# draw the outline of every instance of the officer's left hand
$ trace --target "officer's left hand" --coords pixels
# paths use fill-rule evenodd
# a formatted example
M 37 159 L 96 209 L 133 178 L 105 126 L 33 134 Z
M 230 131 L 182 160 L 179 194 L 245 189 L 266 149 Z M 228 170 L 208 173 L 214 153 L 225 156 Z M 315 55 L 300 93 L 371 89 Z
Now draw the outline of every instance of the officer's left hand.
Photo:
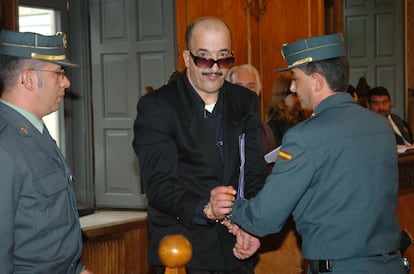
M 233 253 L 236 258 L 243 260 L 248 258 L 252 256 L 260 247 L 260 239 L 250 234 L 242 229 L 238 229 L 236 235 L 236 243 L 233 249 Z

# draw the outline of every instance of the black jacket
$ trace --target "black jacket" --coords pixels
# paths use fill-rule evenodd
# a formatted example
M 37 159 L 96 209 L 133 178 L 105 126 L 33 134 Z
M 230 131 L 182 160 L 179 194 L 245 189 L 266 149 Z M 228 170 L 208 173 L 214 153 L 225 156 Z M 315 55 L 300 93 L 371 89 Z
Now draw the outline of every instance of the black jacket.
M 395 114 L 391 114 L 391 118 L 398 128 L 402 135 L 405 140 L 411 144 L 413 144 L 413 137 L 412 132 L 410 127 L 405 121 Z M 405 144 L 402 138 L 396 132 L 395 135 L 396 141 L 398 145 L 403 145 Z
M 158 244 L 164 236 L 177 233 L 185 235 L 192 244 L 193 254 L 188 268 L 225 271 L 239 267 L 243 262 L 236 259 L 231 252 L 236 239 L 220 224 L 208 224 L 203 218 L 202 207 L 209 198 L 210 190 L 219 185 L 231 185 L 237 190 L 240 162 L 238 140 L 240 133 L 246 133 L 245 197 L 252 197 L 262 188 L 267 172 L 263 156 L 260 132 L 260 115 L 256 95 L 244 88 L 225 82 L 220 91 L 223 95 L 223 148 L 224 162 L 221 158 L 217 148 L 215 138 L 208 125 L 193 93 L 187 86 L 189 82 L 185 78 L 185 72 L 177 80 L 141 98 L 138 103 L 137 110 L 138 114 L 134 125 L 134 135 L 133 147 L 139 159 L 141 175 L 145 191 L 149 202 L 148 209 L 150 239 L 149 260 L 151 264 L 161 265 L 157 254 Z

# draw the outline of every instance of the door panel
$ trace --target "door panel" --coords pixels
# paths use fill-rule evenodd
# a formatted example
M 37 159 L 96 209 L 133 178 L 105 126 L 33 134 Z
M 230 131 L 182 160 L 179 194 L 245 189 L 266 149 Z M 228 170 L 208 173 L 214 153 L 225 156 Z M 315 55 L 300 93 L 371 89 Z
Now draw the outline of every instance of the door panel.
M 130 0 L 90 0 L 91 26 L 91 36 L 92 82 L 94 125 L 95 159 L 95 180 L 96 206 L 129 207 L 141 208 L 146 206 L 146 201 L 141 184 L 137 158 L 132 149 L 133 132 L 132 128 L 136 113 L 136 104 L 139 98 L 143 93 L 146 86 L 158 87 L 167 82 L 169 75 L 175 68 L 175 42 L 174 1 L 166 0 L 140 1 Z
M 392 111 L 404 117 L 404 50 L 403 43 L 404 39 L 403 34 L 403 0 L 344 0 L 344 6 L 345 38 L 347 51 L 351 67 L 350 84 L 356 86 L 360 77 L 365 77 L 371 88 L 377 86 L 383 86 L 387 88 L 390 93 L 393 105 Z

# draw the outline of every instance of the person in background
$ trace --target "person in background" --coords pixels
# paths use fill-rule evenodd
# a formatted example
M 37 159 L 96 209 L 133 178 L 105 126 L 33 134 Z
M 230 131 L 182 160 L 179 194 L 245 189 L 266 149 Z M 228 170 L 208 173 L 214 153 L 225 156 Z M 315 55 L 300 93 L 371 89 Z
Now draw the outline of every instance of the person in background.
M 244 87 L 256 93 L 259 98 L 262 92 L 262 83 L 261 78 L 259 73 L 255 67 L 249 64 L 243 64 L 245 65 L 236 66 L 232 67 L 227 74 L 226 80 L 230 82 Z M 263 147 L 263 151 L 265 155 L 277 147 L 275 143 L 275 138 L 273 134 L 272 129 L 262 119 L 261 126 L 261 132 Z
M 82 246 L 82 237 L 73 184 L 73 177 L 65 160 L 48 131 L 42 120 L 44 116 L 57 110 L 64 95 L 66 89 L 70 87 L 70 82 L 66 75 L 65 67 L 76 66 L 65 56 L 65 49 L 67 44 L 66 35 L 59 33 L 53 36 L 45 36 L 35 33 L 25 33 L 2 30 L 0 34 L 0 139 L 0 171 L 1 175 L 0 186 L 0 266 L 2 274 L 12 274 L 29 273 L 33 274 L 56 273 L 90 273 L 80 261 Z
M 145 94 L 147 94 L 155 90 L 154 89 L 152 86 L 145 86 L 144 91 Z
M 398 115 L 391 113 L 392 101 L 390 95 L 388 91 L 385 87 L 380 86 L 371 89 L 368 95 L 369 108 L 373 111 L 385 117 L 390 122 L 395 134 L 395 138 L 398 145 L 402 145 L 411 146 L 413 143 L 413 136 L 412 131 L 408 123 L 398 116 Z
M 169 79 L 167 83 L 169 84 L 177 79 L 181 74 L 181 72 L 177 70 L 175 70 L 170 74 Z
M 137 115 L 134 125 L 134 133 L 133 148 L 138 157 L 145 193 L 148 199 L 149 247 L 149 263 L 155 266 L 158 274 L 164 274 L 164 269 L 158 257 L 158 245 L 165 236 L 178 233 L 187 237 L 192 246 L 192 257 L 186 268 L 186 274 L 252 274 L 254 270 L 254 257 L 247 260 L 239 260 L 233 256 L 232 249 L 236 241 L 235 237 L 220 223 L 231 211 L 237 188 L 241 197 L 251 198 L 262 188 L 265 178 L 268 173 L 263 156 L 260 134 L 260 116 L 258 98 L 255 94 L 244 88 L 225 81 L 226 74 L 235 61 L 231 48 L 231 37 L 230 30 L 224 22 L 214 17 L 202 17 L 197 19 L 188 26 L 186 32 L 186 42 L 187 48 L 182 54 L 186 68 L 174 81 L 140 98 L 137 107 Z M 241 154 L 245 160 L 243 176 L 239 177 L 241 166 Z
M 355 102 L 358 103 L 359 99 L 358 94 L 356 89 L 353 85 L 349 84 L 348 87 L 347 91 L 352 97 Z
M 276 71 L 290 70 L 292 74 L 291 91 L 297 93 L 303 107 L 315 111 L 310 118 L 291 128 L 284 135 L 278 158 L 261 191 L 254 197 L 248 200 L 236 199 L 230 218 L 226 224 L 231 232 L 237 234 L 237 241 L 233 253 L 238 258 L 243 259 L 254 253 L 258 245 L 255 238 L 280 231 L 287 217 L 292 213 L 299 233 L 302 239 L 302 256 L 309 261 L 308 273 L 315 274 L 328 272 L 333 274 L 348 273 L 359 273 L 392 274 L 402 273 L 402 260 L 400 252 L 400 232 L 398 218 L 396 214 L 398 201 L 398 175 L 397 152 L 393 131 L 388 122 L 368 109 L 359 107 L 347 93 L 349 77 L 349 65 L 343 45 L 343 38 L 340 33 L 302 39 L 282 46 L 282 53 L 289 66 Z
M 363 107 L 368 108 L 368 99 L 370 88 L 366 78 L 362 76 L 362 77 L 359 78 L 356 88 L 358 97 L 358 99 L 357 103 Z
M 168 82 L 168 84 L 171 83 L 171 82 L 176 80 L 181 73 L 177 70 L 174 70 L 169 77 L 167 84 Z M 144 94 L 147 94 L 153 91 L 154 91 L 154 90 L 153 86 L 145 86 L 144 90 Z
M 309 117 L 311 113 L 308 111 L 302 108 L 298 96 L 294 93 L 290 91 L 290 87 L 292 78 L 291 75 L 280 75 L 276 80 L 272 88 L 271 99 L 267 113 L 267 123 L 270 127 L 272 129 L 276 145 L 280 146 L 284 133 L 293 126 Z

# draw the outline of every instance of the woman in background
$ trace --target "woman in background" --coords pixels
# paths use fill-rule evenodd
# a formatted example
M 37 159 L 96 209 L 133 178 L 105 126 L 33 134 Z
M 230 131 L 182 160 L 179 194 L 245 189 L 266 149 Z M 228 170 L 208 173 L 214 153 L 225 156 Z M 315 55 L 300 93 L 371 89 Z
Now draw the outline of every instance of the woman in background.
M 311 115 L 311 111 L 302 108 L 299 99 L 296 94 L 290 91 L 290 87 L 292 79 L 290 75 L 281 75 L 276 80 L 272 88 L 271 99 L 267 113 L 267 123 L 272 130 L 275 138 L 276 145 L 280 146 L 283 135 L 289 128 L 295 125 L 299 122 L 307 118 Z

